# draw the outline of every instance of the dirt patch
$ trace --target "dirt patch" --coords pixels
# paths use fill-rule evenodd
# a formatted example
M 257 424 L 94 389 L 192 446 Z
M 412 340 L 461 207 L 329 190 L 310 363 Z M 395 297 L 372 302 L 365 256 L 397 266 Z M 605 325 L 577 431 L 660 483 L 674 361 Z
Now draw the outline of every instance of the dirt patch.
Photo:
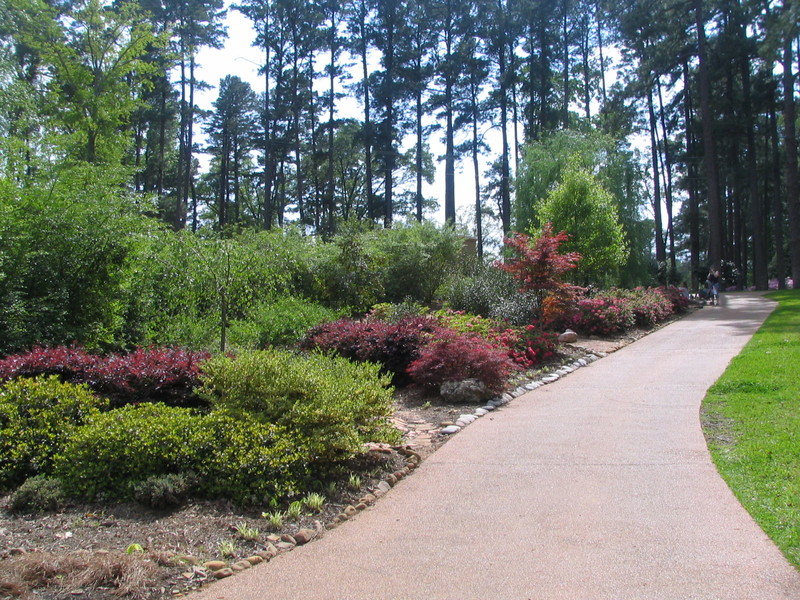
M 143 600 L 156 600 L 184 595 L 220 576 L 225 576 L 262 560 L 268 560 L 276 553 L 288 551 L 305 536 L 317 537 L 377 499 L 448 439 L 439 430 L 478 407 L 443 403 L 441 399 L 418 390 L 404 389 L 396 392 L 394 423 L 403 433 L 403 444 L 394 448 L 378 445 L 347 469 L 353 476 L 323 490 L 327 502 L 319 512 L 307 512 L 300 518 L 286 521 L 282 527 L 271 527 L 261 513 L 272 509 L 244 510 L 228 502 L 195 502 L 174 511 L 156 511 L 134 504 L 76 504 L 54 513 L 39 515 L 16 515 L 0 509 L 0 598 L 59 600 L 69 597 L 81 600 L 108 600 L 122 596 Z M 641 329 L 613 338 L 581 338 L 577 343 L 561 345 L 559 355 L 526 377 L 532 379 L 590 353 L 602 355 L 618 350 L 653 331 Z M 209 561 L 221 561 L 231 572 L 223 572 L 219 565 L 208 566 Z

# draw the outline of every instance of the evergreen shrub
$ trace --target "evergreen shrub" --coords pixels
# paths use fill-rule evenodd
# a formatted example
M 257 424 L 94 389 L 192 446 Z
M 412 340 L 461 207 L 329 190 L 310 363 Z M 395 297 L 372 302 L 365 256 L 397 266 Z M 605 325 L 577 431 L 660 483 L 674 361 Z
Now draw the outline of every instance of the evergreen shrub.
M 38 475 L 28 479 L 16 490 L 12 493 L 9 499 L 9 507 L 12 512 L 21 512 L 34 513 L 56 511 L 63 505 L 66 499 L 61 483 L 59 479 Z
M 63 383 L 54 376 L 49 377 L 23 378 L 6 382 L 0 388 L 0 489 L 7 489 L 18 485 L 31 476 L 50 473 L 54 459 L 74 433 L 75 427 L 82 424 L 107 406 L 107 401 L 95 397 L 86 386 Z
M 363 443 L 371 441 L 396 441 L 397 433 L 388 420 L 392 412 L 392 391 L 387 377 L 380 375 L 378 365 L 371 363 L 355 363 L 343 358 L 314 353 L 299 355 L 284 351 L 269 350 L 244 352 L 235 357 L 218 355 L 204 365 L 202 392 L 215 408 L 233 411 L 238 414 L 247 413 L 262 421 L 283 427 L 302 443 L 308 452 L 308 460 L 312 462 L 331 463 L 352 457 L 359 452 Z
M 138 496 L 145 501 L 160 503 L 170 494 L 189 492 L 183 488 L 194 486 L 199 495 L 228 498 L 241 503 L 257 503 L 274 496 L 284 497 L 298 492 L 308 472 L 307 450 L 281 427 L 261 421 L 249 415 L 217 411 L 204 414 L 185 408 L 154 403 L 127 406 L 97 415 L 75 432 L 56 463 L 54 472 L 64 483 L 66 491 L 72 496 L 92 499 L 98 497 L 128 499 Z
M 161 475 L 153 475 L 140 482 L 132 483 L 133 498 L 140 504 L 157 509 L 180 506 L 185 502 L 192 491 L 197 485 L 197 477 L 191 473 L 168 473 Z

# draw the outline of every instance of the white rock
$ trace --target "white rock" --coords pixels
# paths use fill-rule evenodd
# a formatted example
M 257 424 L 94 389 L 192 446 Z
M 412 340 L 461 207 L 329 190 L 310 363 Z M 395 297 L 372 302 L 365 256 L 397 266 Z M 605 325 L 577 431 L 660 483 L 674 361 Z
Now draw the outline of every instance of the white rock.
M 568 328 L 565 332 L 559 335 L 558 340 L 561 343 L 572 343 L 577 342 L 578 338 L 577 334 L 573 331 Z
M 451 435 L 457 433 L 461 430 L 461 427 L 456 425 L 453 425 L 442 428 L 440 432 L 443 434 L 447 435 Z
M 489 412 L 487 409 L 483 408 L 479 408 L 474 411 L 474 415 L 478 417 L 482 417 L 483 416 Z

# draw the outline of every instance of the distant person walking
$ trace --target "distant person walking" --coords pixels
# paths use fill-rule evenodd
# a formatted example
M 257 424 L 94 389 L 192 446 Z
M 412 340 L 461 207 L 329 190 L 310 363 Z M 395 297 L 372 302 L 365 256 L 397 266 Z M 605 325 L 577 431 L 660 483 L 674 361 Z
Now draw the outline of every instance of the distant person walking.
M 719 297 L 720 271 L 716 265 L 712 265 L 709 271 L 707 278 L 708 298 L 709 296 L 712 305 L 719 305 Z

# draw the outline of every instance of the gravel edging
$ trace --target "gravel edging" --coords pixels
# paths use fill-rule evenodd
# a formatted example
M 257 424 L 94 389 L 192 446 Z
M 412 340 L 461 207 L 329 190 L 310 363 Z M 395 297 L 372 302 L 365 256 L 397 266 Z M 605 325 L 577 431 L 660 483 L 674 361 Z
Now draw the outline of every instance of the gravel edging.
M 555 382 L 580 368 L 585 367 L 608 354 L 602 352 L 589 353 L 569 364 L 564 365 L 527 382 L 490 400 L 483 406 L 476 409 L 472 412 L 460 415 L 453 425 L 448 425 L 440 429 L 439 433 L 446 435 L 452 435 L 457 433 L 467 426 L 488 413 L 503 406 L 516 398 L 545 385 Z

